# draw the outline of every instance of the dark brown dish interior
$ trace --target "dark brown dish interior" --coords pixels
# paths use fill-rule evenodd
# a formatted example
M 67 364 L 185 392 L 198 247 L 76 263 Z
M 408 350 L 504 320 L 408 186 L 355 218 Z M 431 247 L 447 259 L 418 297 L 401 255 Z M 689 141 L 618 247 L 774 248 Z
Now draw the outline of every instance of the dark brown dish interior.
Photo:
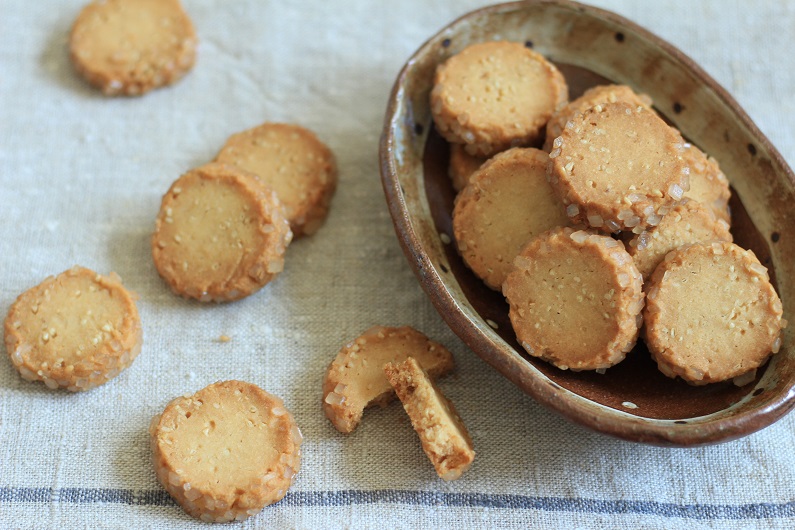
M 508 317 L 508 306 L 501 293 L 491 290 L 465 266 L 457 251 L 454 242 L 444 247 L 450 269 L 468 300 L 480 316 L 495 323 L 497 333 L 528 361 L 550 379 L 562 387 L 593 401 L 638 416 L 659 419 L 684 419 L 705 415 L 725 409 L 753 391 L 766 366 L 759 368 L 756 380 L 741 388 L 729 382 L 696 387 L 687 384 L 679 379 L 673 380 L 661 374 L 641 339 L 625 360 L 603 374 L 588 371 L 580 372 L 564 371 L 525 353 L 517 341 Z M 428 134 L 423 157 L 425 190 L 436 229 L 440 232 L 453 237 L 451 216 L 455 194 L 448 176 L 449 145 L 432 129 Z M 732 220 L 732 232 L 736 243 L 744 248 L 751 249 L 768 268 L 775 285 L 774 271 L 770 266 L 770 251 L 766 239 L 754 226 L 737 194 L 733 193 L 731 202 Z M 567 80 L 572 100 L 593 86 L 612 82 L 586 69 L 571 65 L 557 64 Z M 629 408 L 622 403 L 633 403 L 638 408 Z M 443 271 L 447 266 L 439 264 Z

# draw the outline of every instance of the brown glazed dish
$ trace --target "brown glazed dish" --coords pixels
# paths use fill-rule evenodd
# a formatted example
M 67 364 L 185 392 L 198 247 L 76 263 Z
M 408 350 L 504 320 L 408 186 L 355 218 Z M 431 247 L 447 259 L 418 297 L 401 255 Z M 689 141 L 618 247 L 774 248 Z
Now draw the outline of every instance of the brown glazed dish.
M 380 149 L 382 182 L 399 241 L 424 290 L 449 326 L 477 354 L 517 386 L 543 404 L 582 425 L 619 438 L 657 445 L 692 446 L 723 442 L 752 433 L 775 422 L 795 406 L 795 351 L 792 325 L 783 332 L 780 352 L 758 371 L 755 381 L 739 388 L 730 382 L 696 387 L 662 376 L 641 342 L 625 361 L 604 373 L 562 371 L 525 353 L 516 341 L 502 294 L 490 290 L 465 267 L 450 239 L 454 192 L 447 174 L 448 146 L 434 130 L 428 104 L 435 66 L 471 43 L 497 39 L 524 42 L 557 64 L 567 78 L 573 100 L 590 86 L 607 82 L 627 84 L 653 97 L 656 110 L 701 149 L 717 158 L 732 185 L 733 234 L 737 243 L 753 250 L 768 269 L 784 305 L 784 318 L 794 323 L 795 283 L 795 221 L 791 206 L 795 200 L 795 174 L 731 96 L 682 52 L 630 21 L 609 12 L 568 1 L 532 0 L 491 6 L 471 13 L 448 25 L 419 48 L 400 72 L 390 97 Z

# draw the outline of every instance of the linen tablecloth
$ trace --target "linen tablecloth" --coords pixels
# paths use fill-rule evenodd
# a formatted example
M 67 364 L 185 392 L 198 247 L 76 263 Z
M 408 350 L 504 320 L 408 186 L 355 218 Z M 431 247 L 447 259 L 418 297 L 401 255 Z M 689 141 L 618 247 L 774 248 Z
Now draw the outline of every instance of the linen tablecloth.
M 195 68 L 182 82 L 139 98 L 106 98 L 85 83 L 72 69 L 67 52 L 68 31 L 84 0 L 39 1 L 7 0 L 0 5 L 0 307 L 3 317 L 18 293 L 78 263 L 104 274 L 115 270 L 138 295 L 144 330 L 144 350 L 130 368 L 108 384 L 78 395 L 23 381 L 2 353 L 0 360 L 0 528 L 206 528 L 177 507 L 156 481 L 150 457 L 147 424 L 172 398 L 224 379 L 250 381 L 283 398 L 305 434 L 302 470 L 285 498 L 239 526 L 247 528 L 487 528 L 793 528 L 795 522 L 795 414 L 754 435 L 721 445 L 692 449 L 659 448 L 625 442 L 585 430 L 537 404 L 480 360 L 446 326 L 418 285 L 397 243 L 379 181 L 377 151 L 387 97 L 400 67 L 422 42 L 451 20 L 484 4 L 478 0 L 328 1 L 184 0 L 201 40 Z M 171 293 L 154 269 L 148 244 L 161 196 L 181 173 L 210 160 L 229 135 L 265 121 L 295 122 L 311 129 L 336 153 L 341 178 L 327 223 L 315 236 L 296 241 L 289 249 L 284 273 L 255 295 L 233 304 L 205 305 L 181 299 Z M 344 343 L 373 325 L 411 325 L 451 348 L 458 364 L 455 375 L 440 382 L 470 428 L 478 458 L 461 480 L 447 484 L 437 478 L 399 404 L 367 411 L 360 427 L 348 437 L 336 432 L 321 412 L 321 381 L 327 365 Z M 595 0 L 591 3 L 624 15 L 679 47 L 727 88 L 791 164 L 795 159 L 795 67 L 795 3 L 771 1 Z

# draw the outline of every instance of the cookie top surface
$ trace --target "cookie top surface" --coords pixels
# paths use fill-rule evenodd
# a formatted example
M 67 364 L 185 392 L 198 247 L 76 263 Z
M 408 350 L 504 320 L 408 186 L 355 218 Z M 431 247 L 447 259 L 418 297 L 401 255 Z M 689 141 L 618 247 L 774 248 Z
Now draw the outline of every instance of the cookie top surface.
M 225 381 L 210 385 L 192 395 L 178 398 L 169 403 L 162 414 L 153 420 L 150 431 L 158 477 L 172 496 L 193 516 L 212 521 L 241 519 L 282 498 L 300 466 L 300 448 L 302 437 L 290 413 L 284 408 L 282 400 L 249 383 L 237 381 Z
M 86 268 L 74 267 L 22 293 L 12 305 L 5 321 L 5 342 L 11 361 L 26 379 L 43 381 L 50 388 L 64 387 L 74 391 L 89 389 L 107 381 L 129 365 L 140 351 L 142 338 L 140 318 L 135 303 L 135 296 L 126 289 L 116 275 L 102 276 Z
M 257 127 L 232 135 L 216 157 L 216 161 L 234 165 L 257 175 L 264 183 L 275 191 L 283 205 L 295 237 L 313 234 L 321 226 L 327 215 L 330 201 L 337 185 L 337 169 L 333 153 L 311 131 L 296 125 L 280 123 L 266 123 Z
M 568 88 L 562 75 L 555 66 L 539 54 L 518 42 L 495 41 L 470 45 L 437 68 L 431 96 L 431 109 L 438 130 L 449 142 L 466 144 L 467 151 L 475 155 L 487 156 L 514 146 L 528 145 L 537 139 L 552 113 L 568 99 Z
M 722 219 L 728 223 L 732 222 L 728 203 L 731 195 L 728 179 L 721 170 L 717 161 L 713 158 L 708 156 L 699 149 L 691 144 L 686 144 L 683 153 L 683 158 L 686 164 L 690 168 L 689 179 L 690 189 L 685 193 L 684 197 L 700 202 L 710 207 L 718 218 Z
M 604 104 L 618 102 L 625 102 L 633 107 L 642 106 L 651 109 L 652 101 L 650 97 L 644 94 L 638 94 L 628 86 L 612 84 L 595 86 L 587 90 L 578 98 L 571 101 L 553 114 L 546 126 L 545 150 L 549 152 L 553 149 L 553 141 L 562 134 L 567 122 L 598 104 Z
M 410 327 L 391 327 L 375 326 L 344 346 L 329 366 L 323 382 L 323 406 L 325 414 L 338 430 L 345 433 L 352 432 L 361 421 L 363 410 L 367 406 L 377 404 L 383 405 L 394 398 L 394 393 L 383 372 L 383 367 L 386 363 L 403 361 L 409 356 L 415 357 L 424 369 L 435 377 L 449 373 L 454 365 L 452 354 L 443 346 L 429 339 L 425 335 Z
M 540 235 L 524 248 L 514 261 L 514 267 L 502 287 L 510 307 L 509 316 L 518 340 L 529 354 L 547 360 L 561 369 L 586 370 L 607 368 L 621 361 L 634 345 L 638 335 L 643 298 L 641 276 L 621 242 L 594 232 L 560 228 Z
M 193 24 L 178 0 L 107 0 L 92 2 L 81 11 L 73 25 L 70 37 L 70 48 L 72 60 L 78 71 L 91 83 L 99 87 L 108 95 L 139 95 L 157 87 L 172 83 L 184 75 L 194 65 L 197 40 Z
M 569 224 L 564 207 L 554 194 L 546 179 L 547 153 L 533 148 L 514 148 L 494 156 L 472 175 L 471 180 L 458 196 L 452 216 L 454 233 L 458 249 L 467 265 L 492 289 L 499 290 L 512 266 L 513 260 L 524 245 L 537 235 L 552 228 Z
M 155 264 L 160 274 L 178 294 L 204 301 L 225 301 L 238 299 L 253 293 L 267 283 L 283 269 L 284 254 L 292 236 L 280 202 L 273 191 L 260 182 L 254 175 L 232 165 L 213 163 L 189 171 L 176 180 L 163 198 L 152 241 L 152 250 Z
M 475 171 L 481 167 L 486 160 L 485 157 L 471 155 L 467 152 L 462 144 L 450 144 L 450 148 L 448 172 L 451 179 L 454 190 L 458 193 L 464 188 Z
M 475 453 L 470 435 L 452 403 L 445 397 L 429 376 L 412 356 L 401 362 L 387 363 L 383 368 L 386 377 L 401 401 L 421 442 L 422 448 L 431 461 L 439 477 L 447 481 L 458 479 L 471 465 L 475 457 Z
M 647 287 L 647 305 L 644 312 L 646 342 L 661 371 L 670 377 L 678 376 L 693 384 L 703 384 L 731 379 L 757 368 L 778 348 L 780 331 L 783 327 L 781 302 L 769 280 L 767 271 L 753 253 L 729 242 L 710 242 L 682 247 L 669 253 L 650 278 Z
M 630 230 L 638 234 L 649 225 L 655 225 L 674 202 L 680 200 L 688 189 L 688 169 L 682 158 L 684 143 L 681 136 L 652 111 L 642 106 L 633 107 L 621 102 L 598 105 L 569 121 L 560 136 L 555 140 L 548 172 L 551 184 L 565 204 L 573 206 L 567 210 L 575 221 L 606 231 Z
M 640 234 L 634 236 L 629 242 L 627 249 L 632 256 L 638 269 L 646 280 L 657 266 L 662 262 L 666 254 L 680 246 L 699 242 L 720 241 L 732 241 L 733 237 L 726 222 L 716 217 L 712 209 L 698 202 L 686 200 L 683 204 L 676 205 L 664 216 L 656 227 L 652 227 Z

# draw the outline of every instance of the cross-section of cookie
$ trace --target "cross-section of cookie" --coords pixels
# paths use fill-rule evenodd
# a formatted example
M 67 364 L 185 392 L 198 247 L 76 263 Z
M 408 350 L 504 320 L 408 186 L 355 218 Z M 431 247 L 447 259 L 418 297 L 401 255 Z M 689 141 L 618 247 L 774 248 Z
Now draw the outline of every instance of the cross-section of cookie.
M 514 148 L 494 156 L 478 169 L 457 199 L 452 216 L 453 228 L 458 250 L 467 266 L 492 289 L 500 290 L 517 254 L 532 238 L 550 229 L 570 224 L 565 210 L 546 180 L 547 153 L 533 148 Z
M 597 105 L 618 102 L 623 102 L 635 107 L 642 106 L 651 109 L 652 101 L 650 97 L 644 94 L 639 94 L 626 85 L 599 85 L 586 90 L 580 97 L 570 102 L 555 112 L 547 123 L 544 150 L 550 152 L 554 147 L 554 140 L 561 135 L 567 123 L 589 109 Z
M 472 155 L 466 152 L 465 147 L 461 144 L 450 144 L 448 173 L 455 191 L 460 192 L 467 184 L 470 178 L 483 164 L 487 159 L 484 157 Z
M 211 163 L 187 172 L 174 182 L 163 198 L 152 241 L 152 251 L 155 265 L 159 273 L 177 294 L 203 301 L 229 301 L 239 299 L 256 292 L 283 270 L 285 250 L 293 237 L 282 206 L 275 192 L 266 186 L 254 175 L 234 166 L 218 163 Z
M 648 278 L 665 257 L 667 253 L 683 245 L 701 242 L 722 241 L 732 242 L 733 238 L 729 230 L 729 225 L 722 219 L 718 219 L 711 208 L 698 202 L 685 199 L 683 203 L 674 206 L 661 220 L 659 224 L 633 237 L 629 242 L 627 248 L 644 280 Z
M 547 361 L 562 369 L 581 370 L 597 370 L 606 369 L 622 361 L 635 345 L 642 322 L 641 316 L 644 300 L 641 275 L 621 242 L 591 231 L 558 228 L 541 235 L 530 242 L 514 260 L 514 268 L 503 285 L 503 291 L 509 304 L 509 317 L 519 342 L 529 354 Z
M 452 354 L 443 346 L 410 327 L 389 327 L 375 326 L 344 346 L 329 366 L 323 382 L 323 408 L 327 417 L 338 431 L 345 433 L 351 433 L 360 423 L 365 407 L 377 405 L 384 406 L 396 397 L 383 371 L 384 364 L 391 362 L 402 362 L 410 356 L 414 357 L 432 377 L 439 377 L 452 371 L 454 364 Z
M 452 403 L 443 394 L 430 377 L 412 356 L 404 361 L 385 364 L 383 370 L 390 384 L 395 391 L 411 421 L 412 425 L 419 436 L 423 450 L 431 461 L 439 477 L 448 481 L 458 479 L 471 465 L 475 457 L 475 453 L 470 435 Z
M 646 343 L 660 370 L 669 377 L 680 377 L 690 384 L 699 385 L 734 379 L 743 383 L 753 380 L 754 372 L 773 354 L 777 353 L 781 345 L 781 331 L 787 324 L 782 318 L 782 304 L 769 279 L 767 271 L 752 252 L 729 242 L 712 242 L 689 245 L 670 252 L 654 272 L 647 284 L 647 304 L 644 313 Z
M 683 153 L 683 158 L 690 171 L 690 189 L 683 196 L 710 206 L 716 216 L 727 223 L 731 223 L 731 216 L 728 202 L 731 196 L 729 181 L 714 158 L 708 156 L 694 145 L 686 144 Z
M 142 345 L 142 328 L 135 302 L 136 296 L 125 288 L 117 275 L 102 276 L 86 268 L 74 267 L 22 293 L 11 306 L 4 325 L 5 345 L 12 364 L 26 380 L 43 382 L 49 388 L 63 388 L 73 391 L 87 390 L 105 383 L 130 365 L 139 353 Z
M 183 77 L 192 67 L 195 62 L 197 39 L 193 25 L 179 0 L 103 0 L 93 2 L 84 7 L 73 24 L 70 37 L 70 51 L 72 61 L 77 71 L 90 83 L 98 87 L 107 95 L 141 95 L 155 88 L 171 84 Z
M 520 43 L 503 41 L 495 41 L 470 45 L 437 67 L 430 99 L 432 112 L 437 131 L 450 142 L 464 144 L 470 155 L 489 156 L 511 147 L 531 145 L 538 140 L 552 113 L 568 100 L 568 87 L 561 72 L 542 56 Z
M 298 125 L 279 123 L 266 123 L 257 127 L 232 135 L 216 157 L 217 162 L 229 163 L 256 174 L 265 184 L 274 190 L 283 204 L 294 235 L 298 237 L 315 233 L 325 221 L 337 183 L 337 169 L 335 159 L 330 149 L 312 132 Z
M 162 414 L 153 418 L 149 429 L 155 469 L 158 481 L 187 513 L 206 522 L 240 521 L 257 514 L 266 506 L 281 500 L 291 486 L 300 467 L 302 435 L 292 416 L 286 409 L 282 400 L 249 383 L 237 381 L 226 381 L 213 384 L 191 395 L 177 398 L 170 402 Z
M 622 230 L 640 233 L 649 226 L 655 226 L 675 202 L 680 200 L 689 189 L 689 169 L 683 161 L 684 142 L 681 136 L 652 111 L 642 106 L 634 107 L 622 102 L 598 105 L 569 121 L 561 134 L 554 142 L 548 173 L 550 182 L 567 207 L 567 212 L 575 223 L 582 223 L 602 231 L 615 232 Z

